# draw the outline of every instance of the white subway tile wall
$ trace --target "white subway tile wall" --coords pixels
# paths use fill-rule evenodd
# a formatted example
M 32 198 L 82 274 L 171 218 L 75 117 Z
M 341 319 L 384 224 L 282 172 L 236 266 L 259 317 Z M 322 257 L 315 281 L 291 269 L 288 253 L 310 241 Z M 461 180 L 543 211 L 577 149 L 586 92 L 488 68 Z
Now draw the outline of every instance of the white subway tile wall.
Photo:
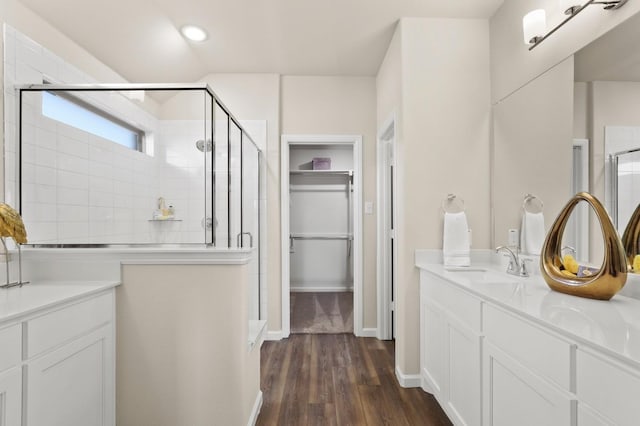
M 83 98 L 114 115 L 126 117 L 139 125 L 154 138 L 154 156 L 138 152 L 51 119 L 41 114 L 40 94 L 30 92 L 23 95 L 22 127 L 23 149 L 22 179 L 24 200 L 22 209 L 30 243 L 40 244 L 125 243 L 205 243 L 205 231 L 202 223 L 205 216 L 205 179 L 204 154 L 196 149 L 195 142 L 204 138 L 202 120 L 160 121 L 123 96 L 95 92 L 82 94 Z M 5 202 L 18 206 L 17 101 L 14 86 L 19 84 L 42 83 L 44 79 L 59 83 L 97 83 L 96 81 L 5 23 L 4 27 L 5 147 Z M 177 222 L 154 222 L 150 220 L 159 197 L 164 197 L 168 205 L 175 207 Z

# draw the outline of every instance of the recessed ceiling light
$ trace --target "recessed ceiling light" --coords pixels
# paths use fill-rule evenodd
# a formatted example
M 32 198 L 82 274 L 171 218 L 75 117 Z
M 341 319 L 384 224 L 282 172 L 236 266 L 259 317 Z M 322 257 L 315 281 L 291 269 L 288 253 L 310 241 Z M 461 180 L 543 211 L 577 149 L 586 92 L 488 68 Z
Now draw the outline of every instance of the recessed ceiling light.
M 199 27 L 192 25 L 186 25 L 181 28 L 181 34 L 189 40 L 199 42 L 206 40 L 208 37 L 206 31 Z

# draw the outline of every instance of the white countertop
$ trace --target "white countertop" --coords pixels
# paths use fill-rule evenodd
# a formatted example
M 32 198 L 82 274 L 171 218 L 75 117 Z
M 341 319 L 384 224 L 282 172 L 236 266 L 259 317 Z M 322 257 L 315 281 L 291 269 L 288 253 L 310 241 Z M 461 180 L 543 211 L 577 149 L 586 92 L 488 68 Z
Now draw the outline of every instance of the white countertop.
M 640 368 L 640 300 L 617 294 L 609 301 L 594 300 L 568 295 L 551 290 L 540 275 L 521 278 L 507 274 L 502 267 L 488 261 L 474 262 L 471 268 L 478 271 L 472 274 L 447 271 L 442 264 L 435 263 L 432 259 L 422 259 L 416 255 L 416 267 L 449 281 L 454 285 L 506 309 L 543 325 L 571 339 L 594 347 L 636 368 Z M 640 286 L 640 277 L 630 274 L 625 286 Z M 538 264 L 530 264 L 531 269 L 535 269 L 537 274 Z M 485 269 L 489 272 L 485 273 L 477 269 Z M 463 274 L 474 275 L 465 278 Z
M 21 287 L 0 288 L 0 324 L 7 322 L 16 318 L 28 315 L 36 311 L 84 297 L 93 294 L 112 288 L 120 284 L 118 281 L 40 281 L 38 282 L 26 284 Z

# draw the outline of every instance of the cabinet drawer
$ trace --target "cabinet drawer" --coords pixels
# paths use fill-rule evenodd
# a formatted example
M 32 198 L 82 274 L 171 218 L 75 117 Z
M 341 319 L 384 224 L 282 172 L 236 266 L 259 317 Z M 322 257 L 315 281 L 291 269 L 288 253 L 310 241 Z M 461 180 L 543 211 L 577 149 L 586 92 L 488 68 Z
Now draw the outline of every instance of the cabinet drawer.
M 78 337 L 113 320 L 113 296 L 111 292 L 48 313 L 27 322 L 27 358 L 31 358 L 62 343 Z
M 22 355 L 22 329 L 20 324 L 16 324 L 4 328 L 0 328 L 0 372 L 5 370 L 20 363 Z
M 549 332 L 543 330 L 535 325 L 506 312 L 488 305 L 483 306 L 483 331 L 486 337 L 495 345 L 532 371 L 555 383 L 567 391 L 571 391 L 571 354 L 572 348 L 570 343 Z
M 423 303 L 435 303 L 471 330 L 480 333 L 481 301 L 473 296 L 462 290 L 457 288 L 452 284 L 447 281 L 439 279 L 428 273 L 421 272 L 422 291 Z
M 599 413 L 619 425 L 637 425 L 640 417 L 640 406 L 637 401 L 640 394 L 640 376 L 637 371 L 633 371 L 602 355 L 597 356 L 580 349 L 576 353 L 576 393 L 579 401 L 587 404 Z

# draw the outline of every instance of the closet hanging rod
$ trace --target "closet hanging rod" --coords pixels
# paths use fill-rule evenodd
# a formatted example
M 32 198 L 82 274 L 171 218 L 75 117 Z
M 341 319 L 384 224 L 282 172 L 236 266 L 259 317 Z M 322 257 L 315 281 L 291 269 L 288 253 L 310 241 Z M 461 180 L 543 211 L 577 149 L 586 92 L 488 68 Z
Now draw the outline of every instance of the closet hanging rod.
M 291 234 L 289 239 L 298 240 L 352 240 L 353 236 L 349 234 L 338 234 L 334 235 L 318 234 Z
M 289 174 L 297 174 L 320 175 L 344 175 L 353 176 L 353 170 L 290 170 Z

